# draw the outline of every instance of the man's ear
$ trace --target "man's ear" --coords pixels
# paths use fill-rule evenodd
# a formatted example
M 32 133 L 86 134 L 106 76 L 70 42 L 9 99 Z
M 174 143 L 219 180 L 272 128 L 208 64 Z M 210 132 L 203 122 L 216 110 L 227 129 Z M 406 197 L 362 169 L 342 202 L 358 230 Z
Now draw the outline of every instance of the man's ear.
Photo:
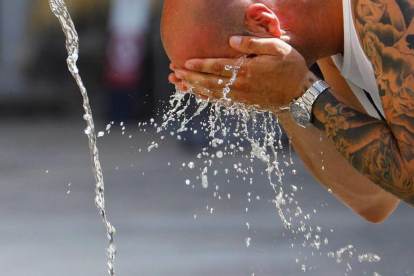
M 281 31 L 279 20 L 275 13 L 266 6 L 260 3 L 256 3 L 248 7 L 246 11 L 246 24 L 248 29 L 256 34 L 271 35 L 275 37 L 282 37 L 282 29 Z

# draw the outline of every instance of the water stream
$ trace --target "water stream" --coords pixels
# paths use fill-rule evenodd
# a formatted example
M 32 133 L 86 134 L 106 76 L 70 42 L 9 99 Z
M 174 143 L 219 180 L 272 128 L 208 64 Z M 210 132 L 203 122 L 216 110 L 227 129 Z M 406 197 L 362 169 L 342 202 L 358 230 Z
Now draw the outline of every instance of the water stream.
M 95 203 L 106 227 L 109 243 L 107 248 L 108 262 L 108 271 L 111 276 L 115 276 L 114 261 L 115 261 L 116 249 L 114 242 L 115 229 L 107 219 L 105 208 L 105 193 L 103 175 L 96 141 L 97 139 L 92 113 L 86 88 L 85 87 L 76 64 L 78 59 L 79 49 L 79 38 L 75 27 L 64 1 L 62 0 L 48 0 L 52 11 L 59 21 L 66 38 L 66 47 L 68 54 L 67 62 L 69 70 L 76 81 L 83 98 L 83 106 L 85 113 L 83 117 L 87 124 L 85 132 L 88 138 L 92 161 L 92 166 L 96 184 L 95 193 L 96 191 Z

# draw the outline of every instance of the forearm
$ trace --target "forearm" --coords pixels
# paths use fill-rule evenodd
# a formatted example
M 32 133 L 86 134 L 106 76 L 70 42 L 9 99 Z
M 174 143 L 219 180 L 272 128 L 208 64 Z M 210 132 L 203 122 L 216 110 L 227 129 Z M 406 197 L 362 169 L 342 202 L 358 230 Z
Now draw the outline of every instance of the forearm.
M 413 206 L 414 206 L 414 197 L 413 186 L 414 180 L 409 165 L 400 150 L 399 143 L 387 123 L 368 116 L 349 107 L 334 96 L 333 91 L 326 91 L 319 97 L 314 106 L 314 126 L 321 131 L 332 144 L 335 149 L 345 157 L 351 165 L 361 173 L 368 179 L 383 189 L 389 192 Z
M 333 194 L 352 210 L 371 222 L 381 222 L 392 213 L 398 204 L 399 200 L 372 183 L 372 182 L 361 174 L 347 162 L 347 160 L 341 156 L 329 141 L 323 136 L 319 130 L 312 126 L 306 129 L 299 127 L 291 118 L 289 113 L 279 114 L 278 115 L 288 136 L 292 138 L 292 142 L 296 152 L 313 176 L 326 188 L 332 190 Z

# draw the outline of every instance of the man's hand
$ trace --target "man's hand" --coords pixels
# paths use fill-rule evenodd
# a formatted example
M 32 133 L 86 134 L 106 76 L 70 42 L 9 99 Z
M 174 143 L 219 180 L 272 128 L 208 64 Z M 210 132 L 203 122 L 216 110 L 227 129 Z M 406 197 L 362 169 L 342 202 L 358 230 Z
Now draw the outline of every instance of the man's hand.
M 241 66 L 236 80 L 231 87 L 231 91 L 227 96 L 235 101 L 258 106 L 263 109 L 275 109 L 288 106 L 292 100 L 301 96 L 312 83 L 310 79 L 316 80 L 315 76 L 310 72 L 303 57 L 293 48 L 282 40 L 275 38 L 233 37 L 229 40 L 231 47 L 243 54 L 249 55 Z M 170 75 L 169 80 L 178 85 L 180 89 L 185 91 L 187 86 L 192 87 L 194 92 L 215 98 L 221 98 L 223 89 L 232 76 L 232 70 L 226 70 L 226 66 L 235 66 L 238 59 L 195 59 L 185 62 L 186 69 L 177 69 L 173 64 L 170 68 L 176 72 Z

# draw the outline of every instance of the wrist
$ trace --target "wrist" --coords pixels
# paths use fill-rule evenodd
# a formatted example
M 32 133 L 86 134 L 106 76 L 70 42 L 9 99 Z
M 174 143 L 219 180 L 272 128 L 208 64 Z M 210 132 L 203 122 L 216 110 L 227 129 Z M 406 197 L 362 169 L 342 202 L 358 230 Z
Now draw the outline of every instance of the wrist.
M 313 72 L 309 71 L 308 72 L 303 78 L 300 86 L 301 92 L 299 97 L 303 96 L 308 90 L 313 85 L 318 81 L 320 80 Z
M 315 80 L 311 75 L 307 81 L 310 85 L 306 88 L 306 92 L 302 96 L 297 99 L 292 101 L 290 105 L 290 113 L 294 121 L 300 126 L 304 128 L 308 127 L 312 124 L 314 117 L 314 105 L 316 101 L 319 97 L 323 93 L 330 88 L 329 84 L 321 80 Z

